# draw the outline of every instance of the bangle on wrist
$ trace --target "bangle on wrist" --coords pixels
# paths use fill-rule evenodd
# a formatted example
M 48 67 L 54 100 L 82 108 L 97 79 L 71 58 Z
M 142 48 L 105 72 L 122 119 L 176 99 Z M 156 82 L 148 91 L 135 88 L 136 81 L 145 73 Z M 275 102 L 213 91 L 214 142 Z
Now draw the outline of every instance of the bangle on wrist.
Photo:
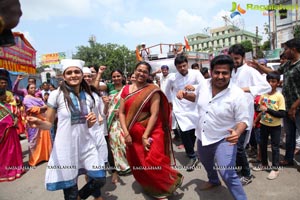
M 148 138 L 143 136 L 142 139 L 148 139 Z
M 124 136 L 124 138 L 128 137 L 130 134 L 128 134 Z

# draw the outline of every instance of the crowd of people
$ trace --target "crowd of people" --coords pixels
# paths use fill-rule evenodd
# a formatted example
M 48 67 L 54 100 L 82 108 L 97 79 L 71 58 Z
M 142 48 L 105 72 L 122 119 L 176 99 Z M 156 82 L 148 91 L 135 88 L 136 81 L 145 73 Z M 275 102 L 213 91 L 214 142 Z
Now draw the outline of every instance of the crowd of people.
M 103 73 L 108 70 L 106 66 L 86 67 L 84 61 L 76 59 L 65 59 L 61 61 L 63 72 L 63 80 L 57 89 L 45 81 L 38 90 L 34 78 L 28 77 L 26 88 L 19 88 L 19 82 L 26 77 L 19 75 L 14 83 L 10 84 L 9 73 L 5 70 L 0 70 L 0 181 L 11 181 L 21 177 L 27 166 L 37 166 L 43 162 L 47 162 L 45 185 L 47 190 L 63 190 L 64 198 L 70 200 L 85 199 L 91 196 L 98 200 L 102 199 L 101 189 L 106 183 L 106 172 L 110 171 L 112 184 L 120 181 L 120 176 L 132 175 L 147 194 L 157 199 L 167 199 L 181 186 L 184 176 L 174 167 L 176 156 L 173 151 L 173 142 L 179 144 L 178 148 L 184 148 L 188 161 L 183 168 L 190 173 L 201 162 L 207 173 L 208 181 L 199 187 L 202 191 L 221 185 L 218 172 L 234 199 L 248 199 L 243 187 L 253 181 L 252 171 L 269 171 L 268 180 L 275 180 L 279 175 L 281 166 L 295 165 L 293 161 L 296 148 L 296 139 L 300 129 L 300 82 L 296 80 L 300 75 L 300 39 L 291 39 L 284 44 L 284 51 L 281 56 L 286 59 L 276 72 L 267 67 L 266 60 L 245 61 L 245 51 L 242 45 L 237 44 L 230 47 L 227 55 L 219 55 L 211 60 L 209 70 L 197 64 L 189 65 L 187 58 L 184 54 L 178 54 L 175 58 L 176 73 L 169 73 L 169 66 L 164 65 L 154 72 L 147 61 L 139 62 L 127 81 L 121 69 L 111 71 L 111 83 L 101 82 Z M 24 164 L 20 141 L 20 134 L 25 134 L 28 140 L 29 156 L 28 164 Z M 279 150 L 283 132 L 286 136 L 285 156 L 283 161 L 279 159 Z M 249 153 L 247 149 L 255 149 L 255 167 L 251 169 L 249 163 Z M 78 177 L 83 174 L 86 176 L 86 183 L 82 188 L 78 188 Z M 269 166 L 267 148 L 271 137 L 272 163 Z M 283 74 L 282 93 L 277 88 L 282 82 L 279 74 Z

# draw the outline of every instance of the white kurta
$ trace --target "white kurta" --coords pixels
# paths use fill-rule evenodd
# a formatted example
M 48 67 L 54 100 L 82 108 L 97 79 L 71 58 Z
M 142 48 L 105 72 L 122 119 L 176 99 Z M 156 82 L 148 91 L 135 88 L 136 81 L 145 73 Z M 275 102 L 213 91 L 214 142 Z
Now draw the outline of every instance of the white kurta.
M 243 91 L 238 87 L 231 82 L 228 87 L 222 91 L 218 93 L 215 97 L 212 97 L 212 92 L 211 79 L 206 79 L 206 83 L 198 87 L 195 93 L 198 112 L 199 114 L 199 118 L 195 132 L 197 138 L 202 141 L 202 146 L 213 144 L 225 138 L 230 135 L 229 129 L 233 129 L 238 123 L 243 122 L 249 125 L 249 116 L 247 112 L 243 112 L 248 108 L 245 95 Z
M 198 118 L 198 114 L 196 111 L 196 103 L 194 102 L 189 101 L 185 99 L 179 100 L 176 96 L 177 92 L 180 90 L 184 90 L 185 86 L 189 85 L 193 85 L 196 87 L 204 82 L 204 79 L 201 73 L 198 71 L 193 70 L 189 69 L 187 75 L 183 76 L 178 72 L 173 76 L 168 79 L 166 86 L 166 95 L 170 103 L 171 101 L 173 105 L 173 112 L 180 127 L 182 131 L 186 131 L 197 128 L 196 127 L 196 123 L 195 123 Z
M 256 95 L 259 95 L 267 93 L 271 91 L 271 87 L 267 81 L 264 76 L 263 76 L 255 69 L 251 67 L 246 64 L 244 64 L 244 65 L 238 68 L 237 67 L 237 71 L 233 70 L 232 73 L 232 77 L 231 79 L 238 87 L 243 88 L 249 87 L 250 91 L 250 92 L 245 93 L 247 99 L 249 116 L 253 119 L 254 115 L 254 99 Z M 248 127 L 247 130 L 251 133 L 253 121 L 251 119 Z M 248 143 L 250 138 L 250 134 L 248 134 L 246 138 L 245 144 Z
M 104 169 L 105 165 L 105 162 L 107 162 L 108 153 L 107 144 L 105 138 L 105 134 L 107 134 L 106 122 L 107 121 L 103 119 L 106 118 L 102 115 L 104 106 L 104 104 L 101 97 L 100 97 L 95 93 L 93 93 L 93 96 L 95 100 L 95 105 L 92 110 L 92 112 L 96 114 L 97 120 L 96 122 L 89 130 L 90 133 L 94 139 L 101 163 L 100 164 Z M 99 124 L 99 115 L 101 116 L 102 120 L 103 120 L 101 124 Z M 87 96 L 88 101 L 92 101 L 93 100 L 89 97 L 91 96 Z
M 64 101 L 63 93 L 58 89 L 50 93 L 48 101 L 48 106 L 56 109 L 58 119 L 57 130 L 52 152 L 47 167 L 45 181 L 47 190 L 57 190 L 67 188 L 73 186 L 77 183 L 77 177 L 82 169 L 87 170 L 90 175 L 98 176 L 99 171 L 102 170 L 101 165 L 103 162 L 98 154 L 98 152 L 93 138 L 88 129 L 87 123 L 71 125 L 71 114 Z M 88 108 L 94 107 L 91 98 L 87 98 L 87 104 Z M 87 93 L 85 97 L 89 97 Z

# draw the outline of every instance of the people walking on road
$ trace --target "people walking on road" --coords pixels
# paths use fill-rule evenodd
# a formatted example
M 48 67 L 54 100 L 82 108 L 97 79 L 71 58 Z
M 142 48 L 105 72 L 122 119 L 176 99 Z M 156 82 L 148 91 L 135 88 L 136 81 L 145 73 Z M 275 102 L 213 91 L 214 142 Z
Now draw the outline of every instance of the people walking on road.
M 109 136 L 109 142 L 112 152 L 114 161 L 114 165 L 115 169 L 119 175 L 125 175 L 130 174 L 130 167 L 127 160 L 126 155 L 126 146 L 125 142 L 124 133 L 121 127 L 119 116 L 119 110 L 120 104 L 121 94 L 124 84 L 123 78 L 124 76 L 122 70 L 115 70 L 111 72 L 112 83 L 108 83 L 106 91 L 107 91 L 109 99 L 108 111 L 107 120 L 107 124 Z M 113 174 L 113 182 L 117 182 L 118 178 Z
M 29 160 L 28 164 L 31 166 L 36 166 L 40 163 L 44 161 L 48 161 L 52 150 L 52 145 L 50 132 L 49 130 L 45 130 L 27 125 L 28 142 L 29 148 Z M 41 118 L 43 121 L 45 118 L 45 113 L 47 110 L 47 106 L 41 98 L 37 97 L 35 97 L 36 88 L 35 84 L 28 84 L 27 89 L 27 95 L 24 97 L 23 102 L 27 116 L 32 116 Z
M 104 170 L 108 157 L 108 152 L 107 143 L 105 139 L 105 135 L 107 135 L 106 123 L 104 111 L 108 109 L 106 107 L 109 105 L 105 105 L 102 99 L 99 94 L 99 92 L 92 84 L 92 76 L 90 68 L 86 67 L 83 67 L 83 75 L 84 79 L 91 88 L 92 94 L 95 101 L 95 106 L 93 106 L 92 111 L 96 116 L 97 120 L 95 124 L 89 129 L 89 131 L 93 138 L 97 148 L 100 159 L 100 165 Z M 89 179 L 91 180 L 90 176 Z
M 126 143 L 126 155 L 131 168 L 132 173 L 137 182 L 141 185 L 145 192 L 156 198 L 166 198 L 172 194 L 181 184 L 183 180 L 183 176 L 177 171 L 171 168 L 171 163 L 175 161 L 173 157 L 171 138 L 170 116 L 171 112 L 167 99 L 160 89 L 153 84 L 146 83 L 151 71 L 151 67 L 149 63 L 143 61 L 136 64 L 135 73 L 136 80 L 134 84 L 125 86 L 121 94 L 121 98 L 119 115 L 121 124 L 123 130 Z
M 261 95 L 260 102 L 259 101 L 260 107 L 260 125 L 261 123 L 260 130 L 260 147 L 262 162 L 261 164 L 253 168 L 254 171 L 260 171 L 271 170 L 267 178 L 270 180 L 276 179 L 279 174 L 279 157 L 280 155 L 279 150 L 281 130 L 281 119 L 286 115 L 285 108 L 285 103 L 283 95 L 279 92 L 277 92 L 277 86 L 280 81 L 280 75 L 275 73 L 268 73 L 266 79 L 270 84 L 272 88 L 271 92 Z M 271 137 L 272 159 L 272 167 L 268 168 L 268 155 L 267 148 L 269 139 L 269 135 Z
M 22 173 L 24 173 L 22 150 L 17 131 L 17 120 L 16 116 L 13 112 L 12 106 L 6 102 L 7 97 L 6 96 L 6 89 L 0 87 L 0 182 L 7 181 L 12 181 L 16 179 L 21 177 Z
M 234 83 L 244 91 L 247 99 L 248 104 L 248 108 L 243 112 L 247 112 L 252 120 L 250 120 L 249 125 L 246 130 L 239 138 L 237 150 L 237 160 L 236 158 L 237 166 L 241 166 L 241 181 L 244 186 L 252 182 L 253 177 L 250 169 L 246 154 L 245 147 L 248 144 L 253 124 L 254 108 L 254 99 L 256 95 L 264 94 L 271 91 L 271 87 L 264 77 L 256 70 L 248 65 L 245 61 L 245 51 L 244 47 L 240 44 L 235 44 L 229 48 L 228 54 L 231 56 L 234 62 L 234 68 L 232 71 L 231 79 L 233 83 Z
M 79 198 L 86 199 L 89 195 L 93 195 L 96 200 L 102 199 L 101 194 L 101 188 L 105 183 L 105 169 L 102 168 L 102 162 L 98 152 L 93 138 L 88 129 L 95 125 L 97 118 L 92 111 L 95 104 L 89 85 L 83 79 L 82 67 L 84 66 L 84 61 L 72 59 L 65 59 L 61 61 L 63 68 L 63 76 L 64 80 L 59 88 L 51 93 L 48 100 L 47 120 L 44 121 L 35 117 L 26 117 L 31 126 L 49 130 L 53 125 L 56 114 L 58 115 L 57 131 L 52 152 L 48 164 L 46 172 L 46 189 L 51 191 L 63 189 L 65 200 L 76 200 Z M 78 175 L 85 173 L 92 178 L 79 192 L 77 183 Z
M 180 100 L 175 97 L 179 90 L 184 90 L 186 85 L 201 85 L 204 80 L 203 76 L 201 75 L 200 71 L 196 70 L 189 69 L 187 57 L 181 54 L 176 57 L 174 62 L 177 70 L 176 74 L 168 79 L 165 90 L 167 98 L 172 105 L 173 111 L 177 125 L 177 129 L 182 140 L 186 153 L 190 160 L 186 165 L 186 171 L 193 171 L 199 162 L 196 154 L 194 149 L 196 137 L 195 134 L 195 129 L 196 125 L 195 121 L 198 117 L 198 113 L 195 112 L 196 108 L 196 104 L 184 99 Z
M 211 79 L 208 79 L 197 88 L 194 94 L 186 91 L 179 92 L 177 96 L 180 100 L 184 99 L 196 102 L 199 115 L 196 131 L 198 151 L 200 159 L 207 173 L 208 179 L 200 188 L 200 190 L 207 190 L 217 186 L 221 185 L 217 172 L 218 171 L 234 199 L 242 200 L 247 198 L 239 178 L 235 170 L 236 166 L 236 161 L 237 145 L 238 139 L 244 132 L 249 123 L 250 118 L 246 110 L 248 105 L 243 90 L 234 84 L 230 78 L 234 65 L 233 61 L 229 55 L 221 55 L 215 57 L 211 62 Z
M 285 99 L 286 106 L 286 110 L 289 114 L 284 117 L 284 127 L 286 135 L 286 149 L 284 159 L 280 161 L 280 165 L 285 166 L 289 166 L 294 165 L 294 154 L 296 143 L 296 134 L 297 130 L 300 130 L 300 83 L 299 79 L 300 75 L 300 39 L 294 38 L 284 43 L 284 54 L 288 61 L 282 64 L 275 72 L 283 75 L 284 78 L 283 81 L 282 93 Z M 258 64 L 257 62 L 253 63 L 260 69 L 266 73 L 272 72 L 273 70 Z

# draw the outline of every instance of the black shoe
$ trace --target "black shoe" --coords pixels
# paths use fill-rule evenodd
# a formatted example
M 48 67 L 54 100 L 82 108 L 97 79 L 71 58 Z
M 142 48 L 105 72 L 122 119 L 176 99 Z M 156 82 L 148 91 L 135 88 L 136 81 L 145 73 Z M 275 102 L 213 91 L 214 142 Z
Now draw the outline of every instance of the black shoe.
M 253 178 L 256 178 L 252 175 L 248 176 L 242 176 L 240 179 L 241 182 L 243 186 L 246 185 L 250 184 L 252 182 Z
M 199 161 L 197 158 L 193 158 L 192 160 L 191 158 L 189 162 L 186 166 L 186 171 L 190 172 L 194 170 L 197 165 L 198 165 Z
M 26 139 L 26 136 L 24 136 L 20 134 L 19 136 L 19 140 L 23 140 Z

